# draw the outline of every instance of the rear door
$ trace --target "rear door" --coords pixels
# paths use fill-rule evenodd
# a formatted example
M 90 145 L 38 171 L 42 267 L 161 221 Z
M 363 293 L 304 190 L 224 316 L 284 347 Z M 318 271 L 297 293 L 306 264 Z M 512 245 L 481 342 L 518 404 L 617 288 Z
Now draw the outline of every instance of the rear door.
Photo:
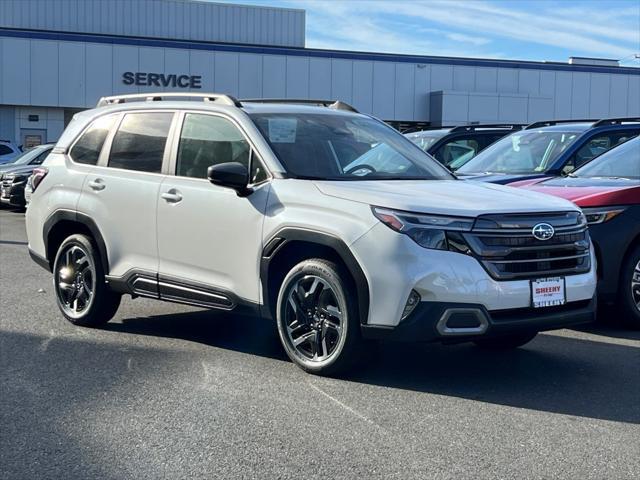
M 158 267 L 158 257 L 156 233 L 156 208 L 159 189 L 164 177 L 163 167 L 167 153 L 167 140 L 172 127 L 175 114 L 171 111 L 157 111 L 127 112 L 119 116 L 117 126 L 108 137 L 97 166 L 91 168 L 85 181 L 79 207 L 95 221 L 105 241 L 109 262 L 109 273 L 111 277 L 146 278 L 156 279 Z

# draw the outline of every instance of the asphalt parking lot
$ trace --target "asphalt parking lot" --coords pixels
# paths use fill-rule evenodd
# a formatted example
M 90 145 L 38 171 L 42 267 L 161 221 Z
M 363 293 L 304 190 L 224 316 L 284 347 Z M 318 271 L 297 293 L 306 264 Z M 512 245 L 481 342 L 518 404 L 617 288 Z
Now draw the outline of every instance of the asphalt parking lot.
M 28 258 L 23 214 L 2 209 L 0 217 L 0 479 L 73 478 L 358 478 L 640 478 L 640 333 L 602 326 L 543 334 L 521 350 L 500 354 L 482 352 L 469 345 L 385 345 L 377 348 L 371 366 L 345 379 L 331 379 L 308 376 L 287 361 L 271 323 L 147 300 L 125 298 L 116 319 L 102 330 L 74 328 L 59 315 L 52 293 L 50 275 Z

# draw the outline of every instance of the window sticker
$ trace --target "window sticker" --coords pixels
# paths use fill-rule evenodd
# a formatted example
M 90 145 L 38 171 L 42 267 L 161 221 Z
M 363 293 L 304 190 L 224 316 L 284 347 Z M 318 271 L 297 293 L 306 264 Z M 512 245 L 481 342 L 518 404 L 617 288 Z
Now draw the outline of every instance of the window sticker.
M 293 118 L 269 118 L 268 121 L 269 138 L 272 143 L 295 143 L 296 139 L 297 123 L 297 119 Z

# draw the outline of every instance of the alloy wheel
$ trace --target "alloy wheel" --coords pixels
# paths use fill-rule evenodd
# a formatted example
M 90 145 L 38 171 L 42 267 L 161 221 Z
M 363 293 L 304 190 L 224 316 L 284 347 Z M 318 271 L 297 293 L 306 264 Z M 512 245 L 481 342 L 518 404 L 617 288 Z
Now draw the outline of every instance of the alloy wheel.
M 54 278 L 56 293 L 60 306 L 69 317 L 76 318 L 82 316 L 89 308 L 93 301 L 95 291 L 96 275 L 95 267 L 88 253 L 81 246 L 70 244 L 61 253 L 55 271 Z
M 312 362 L 323 362 L 329 359 L 339 348 L 344 339 L 345 306 L 339 305 L 338 297 L 332 287 L 326 280 L 314 275 L 307 275 L 295 281 L 289 288 L 286 303 L 283 307 L 284 323 L 289 345 L 300 358 Z

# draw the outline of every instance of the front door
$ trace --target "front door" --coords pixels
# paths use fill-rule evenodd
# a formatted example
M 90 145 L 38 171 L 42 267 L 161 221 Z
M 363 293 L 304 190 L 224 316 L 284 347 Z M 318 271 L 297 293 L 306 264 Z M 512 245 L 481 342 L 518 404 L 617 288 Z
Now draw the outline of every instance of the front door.
M 161 298 L 175 300 L 188 300 L 192 303 L 223 308 L 232 308 L 236 302 L 244 300 L 254 303 L 259 302 L 259 259 L 262 246 L 261 231 L 270 186 L 260 161 L 254 153 L 247 138 L 231 120 L 215 114 L 186 113 L 173 155 L 175 176 L 167 176 L 161 185 L 158 203 L 158 243 Z M 234 190 L 214 185 L 207 180 L 207 168 L 212 165 L 227 162 L 240 162 L 249 168 L 255 191 L 246 197 L 239 197 Z

